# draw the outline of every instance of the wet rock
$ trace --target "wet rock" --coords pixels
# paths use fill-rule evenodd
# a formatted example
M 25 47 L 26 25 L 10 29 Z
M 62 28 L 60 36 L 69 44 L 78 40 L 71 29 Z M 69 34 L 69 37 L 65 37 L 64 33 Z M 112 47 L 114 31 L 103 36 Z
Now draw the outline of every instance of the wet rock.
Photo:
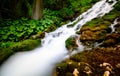
M 113 66 L 112 68 L 111 64 L 105 62 L 101 64 L 100 63 L 100 68 L 101 66 L 104 70 L 104 72 L 103 76 L 110 76 L 112 74 Z
M 73 74 L 74 68 L 76 68 L 78 66 L 76 62 L 72 62 L 68 63 L 67 61 L 67 63 L 63 62 L 63 63 L 58 64 L 56 68 L 57 76 L 75 76 Z
M 58 64 L 56 68 L 56 74 L 57 76 L 61 76 L 65 75 L 68 71 L 67 70 L 68 64 L 66 63 L 60 63 L 62 64 Z
M 110 72 L 109 71 L 105 71 L 103 75 L 104 76 L 110 76 Z
M 105 38 L 105 39 L 102 45 L 100 46 L 112 46 L 120 42 L 120 37 L 119 33 L 111 33 L 113 34 L 108 34 Z
M 115 31 L 119 33 L 120 33 L 120 22 L 116 25 L 115 26 Z
M 117 62 L 116 67 L 114 70 L 116 76 L 120 76 L 120 63 L 118 63 Z
M 79 74 L 79 72 L 77 68 L 75 68 L 73 72 L 73 74 L 74 76 L 78 76 Z
M 101 65 L 100 63 L 100 67 L 104 67 L 105 69 L 106 70 L 111 72 L 113 68 L 110 63 L 103 62 Z
M 77 43 L 78 37 L 78 36 L 71 36 L 71 37 L 67 39 L 65 43 L 66 43 L 66 47 L 69 51 L 70 52 L 75 51 L 73 50 L 77 50 L 79 44 Z
M 79 62 L 78 65 L 79 65 L 78 70 L 81 76 L 85 76 L 83 75 L 87 76 L 91 76 L 93 72 L 94 68 L 92 67 L 87 63 L 83 62 Z
M 116 66 L 116 67 L 120 69 L 120 64 L 119 62 Z
M 59 70 L 57 70 L 57 76 L 68 76 L 69 74 L 70 76 L 91 76 L 93 72 L 92 72 L 93 71 L 93 67 L 90 66 L 88 63 L 85 63 L 85 62 L 73 62 L 69 64 L 69 63 L 63 63 L 68 66 L 67 67 L 66 66 L 65 67 L 62 65 L 62 66 L 57 66 L 57 69 L 59 69 Z M 63 64 L 62 62 L 60 65 Z M 62 67 L 64 67 L 64 69 Z M 61 70 L 60 70 L 61 69 Z
M 100 25 L 102 26 L 99 25 L 97 26 L 90 26 L 92 27 L 87 26 L 83 27 L 80 32 L 82 33 L 80 33 L 81 35 L 80 40 L 83 44 L 88 46 L 94 43 L 95 42 L 102 42 L 106 36 L 109 31 L 110 33 L 109 27 L 104 25 Z
M 74 76 L 73 73 L 67 72 L 65 76 Z
M 108 3 L 111 4 L 114 2 L 111 0 L 107 0 Z
M 39 32 L 35 35 L 32 35 L 32 38 L 35 39 L 41 38 L 45 37 L 45 32 Z
M 70 64 L 68 64 L 68 71 L 72 73 L 73 73 L 74 69 L 78 67 L 78 62 L 73 62 Z
M 106 40 L 105 40 L 101 46 L 113 46 L 116 42 L 116 40 L 112 39 L 108 39 Z
M 120 17 L 118 17 L 117 21 L 119 22 L 120 21 Z

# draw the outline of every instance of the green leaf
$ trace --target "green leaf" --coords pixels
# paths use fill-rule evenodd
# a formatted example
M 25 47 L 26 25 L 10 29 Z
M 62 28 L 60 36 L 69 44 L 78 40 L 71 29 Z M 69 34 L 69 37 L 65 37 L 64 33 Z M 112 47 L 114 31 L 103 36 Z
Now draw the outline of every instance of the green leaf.
M 44 30 L 44 27 L 42 26 L 39 27 L 41 28 L 39 29 Z
M 8 37 L 9 36 L 6 35 L 2 36 L 3 39 L 7 39 Z

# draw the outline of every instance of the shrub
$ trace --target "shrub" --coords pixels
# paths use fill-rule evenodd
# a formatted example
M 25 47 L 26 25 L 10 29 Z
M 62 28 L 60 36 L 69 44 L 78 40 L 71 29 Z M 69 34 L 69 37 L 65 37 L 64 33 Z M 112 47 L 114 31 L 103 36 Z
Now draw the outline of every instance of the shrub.
M 0 30 L 0 34 L 1 36 L 0 41 L 20 41 L 28 38 L 32 35 L 37 34 L 39 32 L 41 32 L 45 30 L 54 25 L 55 26 L 59 27 L 59 25 L 61 21 L 61 19 L 57 17 L 57 12 L 53 12 L 49 10 L 45 9 L 43 13 L 44 13 L 44 18 L 38 21 L 30 19 L 29 19 L 22 17 L 21 19 L 15 20 L 7 20 L 1 23 L 0 26 L 1 27 Z

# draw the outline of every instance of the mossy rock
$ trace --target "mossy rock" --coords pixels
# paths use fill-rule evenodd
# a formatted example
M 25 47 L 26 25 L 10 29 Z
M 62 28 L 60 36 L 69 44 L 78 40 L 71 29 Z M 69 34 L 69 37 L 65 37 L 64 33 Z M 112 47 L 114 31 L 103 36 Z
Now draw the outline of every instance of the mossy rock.
M 57 76 L 63 76 L 67 73 L 65 72 L 69 72 L 67 71 L 68 65 L 67 63 L 61 63 L 57 65 L 56 68 Z
M 104 16 L 103 19 L 111 22 L 115 20 L 115 19 L 118 15 L 118 14 L 114 12 L 110 12 L 110 13 Z
M 40 45 L 40 40 L 35 40 L 27 39 L 29 40 L 25 40 L 14 44 L 15 45 L 10 46 L 10 48 L 16 52 L 21 51 L 28 51 L 33 49 L 37 46 Z
M 4 61 L 10 56 L 17 52 L 25 51 L 29 51 L 33 49 L 39 45 L 40 45 L 40 40 L 35 40 L 27 39 L 29 40 L 25 40 L 20 42 L 14 42 L 13 44 L 6 48 L 0 48 L 0 64 L 4 62 L 2 61 Z
M 45 37 L 45 32 L 39 32 L 35 35 L 31 36 L 31 38 L 36 39 L 40 39 Z
M 68 72 L 67 72 L 65 76 L 74 76 L 72 73 Z
M 71 37 L 67 39 L 65 43 L 66 43 L 66 48 L 69 50 L 77 48 L 78 46 L 76 43 L 77 36 L 71 36 Z
M 6 49 L 8 48 L 4 49 L 0 49 L 0 65 L 10 56 L 14 53 L 14 51 L 10 49 Z
M 120 20 L 119 22 L 116 26 L 115 24 L 115 31 L 119 33 L 120 33 Z
M 117 33 L 108 34 L 105 38 L 104 41 L 101 46 L 105 46 L 103 47 L 108 46 L 113 46 L 118 43 L 120 42 L 120 33 L 117 32 Z
M 45 28 L 45 32 L 49 32 L 53 31 L 58 27 L 56 25 L 53 25 L 49 26 L 46 30 Z
M 68 63 L 68 71 L 72 73 L 73 73 L 74 69 L 78 67 L 78 62 L 72 61 L 74 62 L 69 63 L 71 64 Z
M 108 29 L 110 29 L 107 25 L 103 24 L 96 26 L 86 26 L 84 27 L 80 30 L 81 34 L 80 33 L 81 37 L 80 35 L 80 40 L 83 44 L 88 46 L 89 45 L 94 44 L 96 42 L 102 42 L 105 38 L 108 32 L 112 31 Z
M 80 37 L 81 42 L 83 40 L 84 41 L 88 41 L 86 40 L 90 41 L 88 42 L 93 41 L 94 44 L 94 41 L 100 41 L 104 40 L 106 33 L 110 33 L 111 31 L 111 29 L 109 27 L 113 22 L 119 15 L 119 13 L 115 13 L 119 11 L 111 11 L 111 12 L 105 15 L 104 17 L 100 18 L 93 19 L 93 20 L 87 23 L 82 27 L 80 31 L 76 32 L 79 34 L 82 34 L 81 38 Z M 91 32 L 93 34 L 91 37 Z M 119 30 L 118 28 L 117 31 Z M 88 33 L 86 32 L 89 31 Z M 84 33 L 84 36 L 83 34 Z
M 72 61 L 74 62 L 60 63 L 59 66 L 56 67 L 60 69 L 58 70 L 57 71 L 58 75 L 56 76 L 70 76 L 68 75 L 73 76 L 74 76 L 73 73 L 76 68 L 80 74 L 80 75 L 85 76 L 93 76 L 90 74 L 88 75 L 84 72 L 89 70 L 90 71 L 91 71 L 92 74 L 92 71 L 95 69 L 88 64 L 89 63 L 82 62 L 78 62 Z M 61 67 L 61 65 L 62 65 L 62 66 Z
M 118 44 L 116 48 L 116 46 L 110 47 L 112 46 L 108 47 L 106 47 L 102 48 L 104 47 L 99 48 L 91 49 L 93 50 L 84 51 L 75 55 L 70 58 L 71 60 L 79 62 L 83 62 L 88 63 L 94 67 L 95 69 L 100 63 L 107 62 L 111 64 L 111 65 L 116 66 L 114 65 L 120 62 L 119 58 L 120 56 L 118 55 L 120 52 L 120 50 Z

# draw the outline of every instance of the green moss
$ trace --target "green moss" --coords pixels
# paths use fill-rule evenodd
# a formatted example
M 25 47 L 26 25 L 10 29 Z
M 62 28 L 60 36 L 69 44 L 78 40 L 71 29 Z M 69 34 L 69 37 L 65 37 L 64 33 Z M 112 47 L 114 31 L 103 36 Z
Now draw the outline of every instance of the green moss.
M 36 46 L 40 44 L 40 40 L 35 40 L 27 39 L 29 40 L 25 40 L 21 42 L 16 43 L 12 46 L 10 46 L 11 49 L 15 51 L 28 51 L 35 48 Z
M 78 46 L 76 43 L 76 36 L 74 36 L 69 38 L 68 38 L 65 43 L 66 43 L 66 48 L 69 50 L 73 48 L 79 47 Z
M 71 56 L 70 59 L 74 61 L 81 62 L 87 62 L 88 60 L 85 54 L 87 53 L 84 52 L 80 52 L 82 53 L 79 53 L 76 55 Z
M 103 22 L 102 18 L 95 18 L 97 19 L 93 19 L 92 21 L 86 23 L 85 25 L 91 27 L 92 26 L 96 26 L 100 24 L 101 24 L 102 20 Z
M 67 72 L 65 76 L 73 76 L 73 73 Z
M 68 64 L 66 63 L 61 63 L 57 65 L 56 70 L 58 74 L 58 76 L 61 76 L 65 75 L 65 74 L 67 71 Z
M 109 13 L 105 15 L 101 18 L 96 18 L 91 21 L 86 23 L 85 26 L 89 26 L 89 27 L 93 26 L 97 26 L 103 24 L 110 25 L 119 15 L 120 11 L 112 10 L 114 11 L 112 11 Z
M 9 43 L 10 45 L 8 47 L 5 47 L 4 48 L 2 47 L 2 48 L 0 48 L 0 64 L 10 56 L 13 54 L 17 52 L 20 52 L 20 51 L 29 51 L 35 48 L 35 47 L 37 47 L 38 45 L 40 45 L 40 40 L 32 40 L 32 39 L 25 40 L 20 42 L 11 42 L 11 43 Z M 5 43 L 4 43 L 5 44 Z M 8 43 L 7 44 L 8 44 Z
M 8 57 L 14 53 L 14 51 L 8 48 L 4 48 L 6 49 L 0 49 L 0 64 L 4 62 L 2 61 L 5 61 Z
M 118 12 L 120 11 L 111 11 L 111 12 L 107 14 L 102 18 L 106 21 L 114 21 L 114 19 L 120 14 Z

